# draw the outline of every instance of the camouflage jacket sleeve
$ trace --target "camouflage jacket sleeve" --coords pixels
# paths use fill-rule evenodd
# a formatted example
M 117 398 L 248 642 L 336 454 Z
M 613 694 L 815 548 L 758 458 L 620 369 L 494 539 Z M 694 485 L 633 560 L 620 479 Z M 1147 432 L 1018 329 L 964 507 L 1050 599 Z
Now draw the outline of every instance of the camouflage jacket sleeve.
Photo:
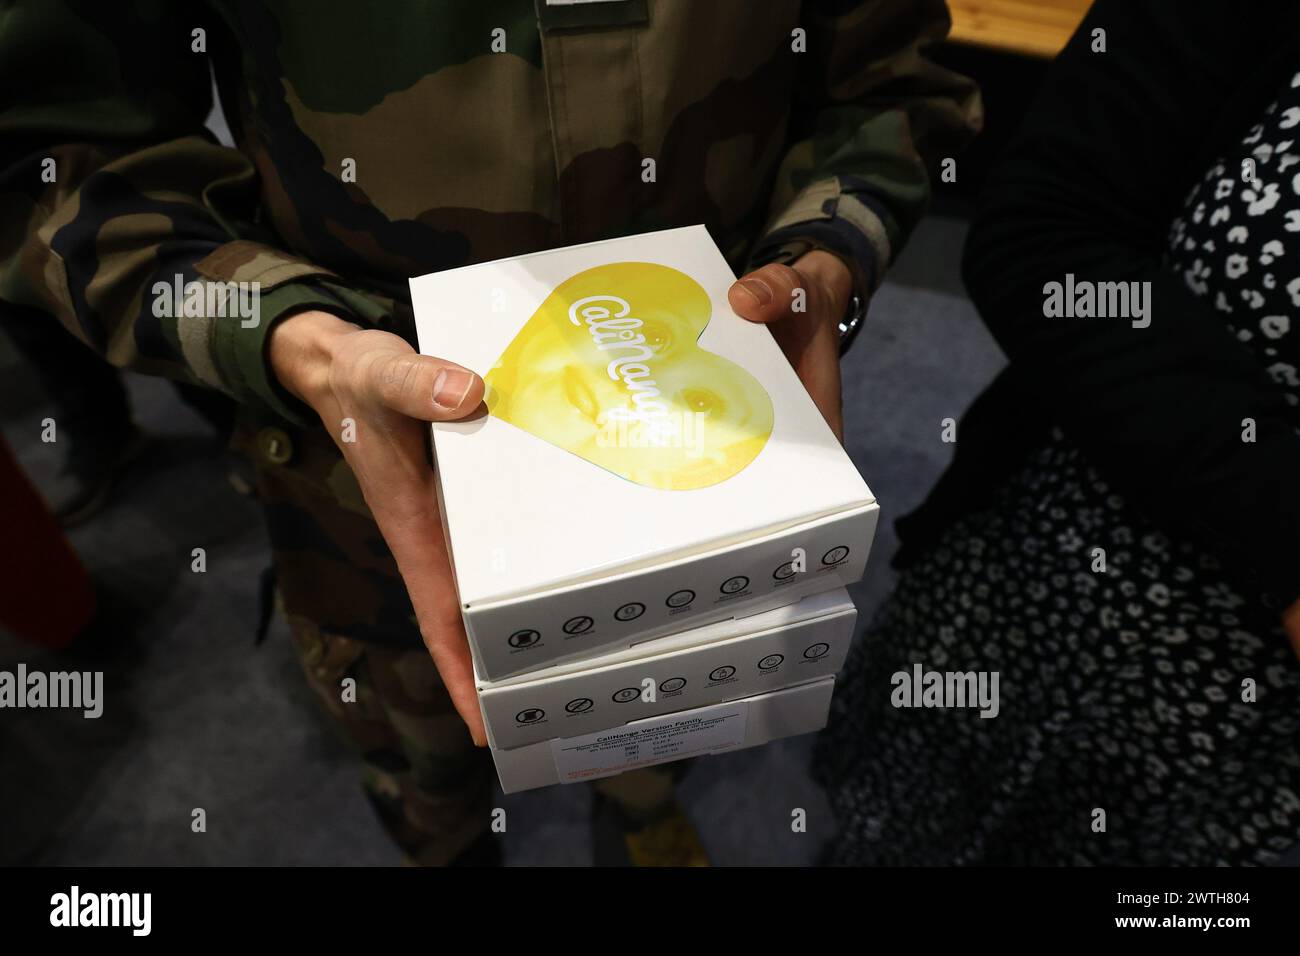
M 49 313 L 116 365 L 201 383 L 300 420 L 303 411 L 271 380 L 262 349 L 271 325 L 286 313 L 311 306 L 347 315 L 346 292 L 329 273 L 255 239 L 256 174 L 250 161 L 239 151 L 216 144 L 202 126 L 211 101 L 208 61 L 192 32 L 204 17 L 189 4 L 152 0 L 107 5 L 93 0 L 15 0 L 0 18 L 0 89 L 24 92 L 0 103 L 0 301 Z
M 809 0 L 802 19 L 803 37 L 793 36 L 792 43 L 806 42 L 803 70 L 794 110 L 790 146 L 779 170 L 770 219 L 751 256 L 751 264 L 789 260 L 810 248 L 823 248 L 841 255 L 854 271 L 855 291 L 865 298 L 872 293 L 926 207 L 930 196 L 929 171 L 955 152 L 982 126 L 982 105 L 974 83 L 925 59 L 922 48 L 944 38 L 951 23 L 944 0 Z

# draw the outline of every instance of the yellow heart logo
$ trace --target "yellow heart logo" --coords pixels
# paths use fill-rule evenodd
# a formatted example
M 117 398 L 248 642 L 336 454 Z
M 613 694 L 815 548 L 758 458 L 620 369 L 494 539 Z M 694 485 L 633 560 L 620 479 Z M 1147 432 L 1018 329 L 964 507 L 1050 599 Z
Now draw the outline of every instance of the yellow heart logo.
M 770 396 L 748 372 L 730 361 L 700 348 L 697 341 L 711 318 L 710 298 L 699 284 L 681 271 L 653 263 L 623 262 L 597 266 L 566 279 L 546 299 L 512 341 L 485 378 L 490 414 L 634 483 L 665 490 L 699 489 L 724 481 L 744 469 L 765 446 L 774 424 Z

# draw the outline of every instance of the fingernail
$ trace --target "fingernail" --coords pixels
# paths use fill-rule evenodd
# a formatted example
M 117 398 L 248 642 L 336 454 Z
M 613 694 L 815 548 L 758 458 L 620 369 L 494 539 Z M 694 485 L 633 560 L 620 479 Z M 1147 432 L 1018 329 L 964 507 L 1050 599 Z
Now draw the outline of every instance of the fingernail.
M 739 281 L 740 286 L 754 298 L 759 305 L 766 305 L 772 298 L 772 293 L 770 289 L 766 284 L 759 280 L 751 278 L 746 278 Z
M 444 369 L 436 376 L 433 387 L 433 399 L 434 403 L 446 409 L 453 409 L 458 408 L 473 384 L 474 374 L 464 369 Z

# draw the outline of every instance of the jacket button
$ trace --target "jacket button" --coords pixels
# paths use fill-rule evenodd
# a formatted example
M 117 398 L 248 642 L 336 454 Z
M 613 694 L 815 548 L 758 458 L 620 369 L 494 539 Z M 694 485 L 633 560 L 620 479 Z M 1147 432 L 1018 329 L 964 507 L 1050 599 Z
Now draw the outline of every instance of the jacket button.
M 259 431 L 257 437 L 257 445 L 260 452 L 265 461 L 273 465 L 284 465 L 290 461 L 294 451 L 291 439 L 281 428 L 267 427 Z

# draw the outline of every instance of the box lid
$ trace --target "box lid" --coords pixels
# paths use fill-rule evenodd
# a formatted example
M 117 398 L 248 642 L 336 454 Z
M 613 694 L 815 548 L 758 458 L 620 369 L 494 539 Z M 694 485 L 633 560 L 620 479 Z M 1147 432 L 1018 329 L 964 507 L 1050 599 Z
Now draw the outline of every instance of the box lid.
M 812 402 L 766 327 L 743 320 L 730 310 L 726 296 L 734 276 L 702 225 L 537 253 L 418 277 L 410 282 L 421 351 L 457 362 L 485 376 L 495 411 L 466 421 L 433 424 L 433 439 L 447 531 L 461 599 L 466 608 L 603 577 L 709 550 L 871 503 L 874 497 Z

